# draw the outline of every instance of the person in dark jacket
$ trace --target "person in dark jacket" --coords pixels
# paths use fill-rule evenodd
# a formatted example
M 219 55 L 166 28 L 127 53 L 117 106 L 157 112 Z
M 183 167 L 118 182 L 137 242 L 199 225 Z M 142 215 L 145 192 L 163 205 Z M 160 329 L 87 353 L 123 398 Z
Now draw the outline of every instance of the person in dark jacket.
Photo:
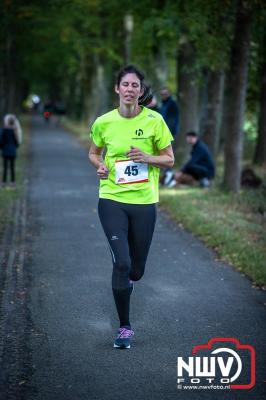
M 5 116 L 4 123 L 4 128 L 1 129 L 0 136 L 0 148 L 2 149 L 3 165 L 3 172 L 2 181 L 4 185 L 7 183 L 8 173 L 10 169 L 11 181 L 12 186 L 16 185 L 15 184 L 15 162 L 17 154 L 17 148 L 19 145 L 19 140 L 17 136 L 16 127 L 16 117 L 10 114 L 7 119 Z
M 170 92 L 168 88 L 163 88 L 160 90 L 160 94 L 162 102 L 161 106 L 159 110 L 160 113 L 163 117 L 171 133 L 174 138 L 175 139 L 178 133 L 179 125 L 179 110 L 177 104 L 172 97 Z
M 179 184 L 194 184 L 199 182 L 201 187 L 209 187 L 210 183 L 210 180 L 214 178 L 215 174 L 215 167 L 214 163 L 213 158 L 207 146 L 203 141 L 199 139 L 198 135 L 194 132 L 187 132 L 186 137 L 187 143 L 192 146 L 191 155 L 190 159 L 183 165 L 179 171 L 175 173 L 171 172 L 171 177 L 169 174 L 166 178 L 164 182 L 168 187 L 173 187 Z

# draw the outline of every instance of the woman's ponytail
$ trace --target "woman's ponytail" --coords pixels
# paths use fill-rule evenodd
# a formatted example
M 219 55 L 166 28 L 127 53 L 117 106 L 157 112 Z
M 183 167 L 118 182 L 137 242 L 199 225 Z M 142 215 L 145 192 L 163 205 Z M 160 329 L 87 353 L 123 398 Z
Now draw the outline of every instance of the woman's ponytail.
M 146 85 L 145 83 L 142 83 L 143 93 L 141 97 L 139 97 L 138 102 L 139 105 L 141 105 L 145 106 L 149 104 L 150 104 L 151 100 L 152 100 L 153 96 L 151 89 L 151 87 Z

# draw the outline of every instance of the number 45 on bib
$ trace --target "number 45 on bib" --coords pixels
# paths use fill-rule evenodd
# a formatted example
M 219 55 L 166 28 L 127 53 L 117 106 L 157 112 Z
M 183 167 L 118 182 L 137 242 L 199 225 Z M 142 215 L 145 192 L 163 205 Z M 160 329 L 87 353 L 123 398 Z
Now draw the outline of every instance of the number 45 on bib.
M 118 160 L 115 162 L 116 178 L 116 183 L 119 184 L 126 184 L 135 183 L 148 182 L 148 165 L 145 163 L 136 163 L 130 160 Z

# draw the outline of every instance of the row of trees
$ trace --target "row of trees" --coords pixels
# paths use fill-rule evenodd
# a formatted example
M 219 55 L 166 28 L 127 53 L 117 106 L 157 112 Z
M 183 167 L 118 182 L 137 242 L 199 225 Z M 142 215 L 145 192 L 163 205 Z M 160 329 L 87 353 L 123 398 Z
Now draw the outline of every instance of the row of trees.
M 125 0 L 122 4 L 117 0 L 49 0 L 45 2 L 30 0 L 26 3 L 21 0 L 2 0 L 0 22 L 0 53 L 2 62 L 0 68 L 0 114 L 19 108 L 24 98 L 33 91 L 56 100 L 64 100 L 68 113 L 77 118 L 91 120 L 114 105 L 115 99 L 113 89 L 115 75 L 121 65 L 131 62 L 143 68 L 155 92 L 166 85 L 176 92 L 180 108 L 180 119 L 179 150 L 184 148 L 184 133 L 189 130 L 200 130 L 215 155 L 223 148 L 225 155 L 224 185 L 230 190 L 239 191 L 244 134 L 244 115 L 257 117 L 257 143 L 254 155 L 254 163 L 266 164 L 266 53 L 266 10 L 263 0 L 224 0 L 220 1 L 198 0 L 179 1 L 175 0 L 143 0 L 135 3 Z

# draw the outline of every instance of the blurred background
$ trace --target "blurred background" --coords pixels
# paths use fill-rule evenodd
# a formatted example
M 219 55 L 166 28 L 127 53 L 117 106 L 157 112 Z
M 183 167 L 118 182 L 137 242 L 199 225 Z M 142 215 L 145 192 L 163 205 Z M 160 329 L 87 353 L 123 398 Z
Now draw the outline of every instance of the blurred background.
M 266 41 L 265 37 L 266 9 L 264 1 L 224 0 L 220 1 L 196 0 L 181 1 L 167 0 L 154 1 L 144 0 L 136 2 L 129 1 L 73 0 L 23 1 L 1 0 L 0 47 L 1 55 L 0 78 L 0 115 L 30 107 L 52 103 L 59 115 L 66 113 L 71 118 L 91 122 L 98 115 L 113 107 L 116 103 L 114 92 L 115 75 L 122 65 L 132 63 L 143 69 L 156 95 L 162 87 L 167 85 L 178 101 L 180 112 L 179 143 L 177 155 L 181 157 L 185 142 L 183 133 L 189 130 L 199 130 L 215 155 L 222 151 L 228 137 L 226 153 L 227 167 L 225 182 L 230 189 L 238 191 L 239 187 L 240 161 L 242 157 L 242 140 L 247 141 L 250 160 L 262 165 L 266 160 L 265 116 L 266 102 L 265 62 Z M 238 168 L 237 177 L 233 182 L 231 170 Z
M 240 242 L 247 230 L 247 238 L 238 249 L 238 259 L 229 259 L 241 268 L 244 262 L 239 254 L 247 252 L 247 242 L 260 245 L 259 262 L 261 266 L 260 274 L 265 274 L 265 242 L 262 236 L 266 218 L 265 203 L 266 127 L 266 8 L 264 0 L 185 0 L 143 0 L 134 2 L 113 0 L 30 0 L 26 1 L 2 0 L 0 19 L 0 112 L 1 118 L 7 113 L 35 113 L 52 112 L 65 127 L 79 133 L 83 139 L 88 140 L 90 123 L 99 115 L 118 105 L 114 91 L 115 77 L 121 66 L 131 63 L 142 69 L 160 107 L 160 89 L 168 87 L 179 107 L 179 125 L 176 150 L 176 168 L 180 166 L 188 154 L 184 133 L 191 130 L 196 131 L 209 147 L 216 162 L 217 176 L 213 187 L 208 194 L 200 192 L 183 193 L 183 199 L 191 208 L 182 210 L 184 205 L 176 193 L 172 208 L 180 212 L 178 218 L 191 230 L 198 229 L 206 223 L 216 222 L 210 230 L 197 233 L 210 239 L 210 244 L 217 247 L 224 239 L 214 241 L 212 229 L 217 233 L 217 221 L 226 225 L 225 237 L 230 236 L 230 244 L 237 239 L 230 235 L 238 233 Z M 165 204 L 173 201 L 173 193 L 164 191 L 161 198 Z M 202 223 L 195 223 L 195 212 L 199 216 L 202 211 Z M 254 254 L 250 253 L 249 258 L 245 261 L 248 269 Z M 227 249 L 226 253 L 236 254 L 234 249 Z M 225 214 L 237 211 L 225 220 Z M 192 216 L 193 221 L 187 222 L 188 215 Z

